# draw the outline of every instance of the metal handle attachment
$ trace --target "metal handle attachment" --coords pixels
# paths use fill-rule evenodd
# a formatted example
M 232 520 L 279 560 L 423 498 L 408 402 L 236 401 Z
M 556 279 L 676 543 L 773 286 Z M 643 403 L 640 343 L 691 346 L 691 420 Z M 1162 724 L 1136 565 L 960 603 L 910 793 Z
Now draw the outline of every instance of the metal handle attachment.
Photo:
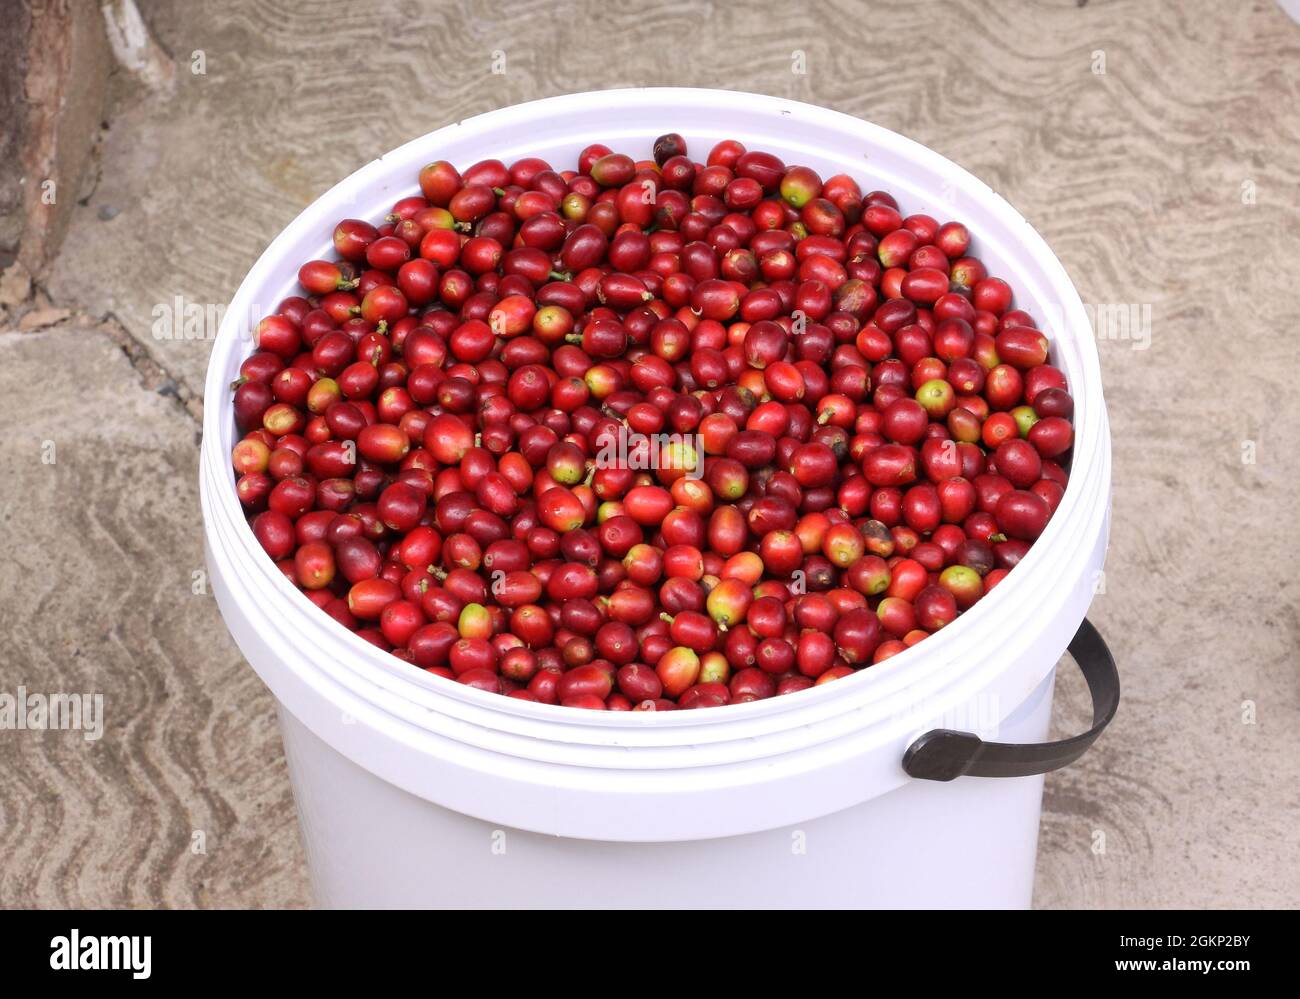
M 959 776 L 1014 777 L 1038 775 L 1064 767 L 1080 757 L 1096 740 L 1114 717 L 1120 698 L 1120 681 L 1114 657 L 1095 627 L 1085 618 L 1067 649 L 1085 677 L 1093 702 L 1093 725 L 1087 732 L 1059 742 L 1030 744 L 1012 744 L 985 742 L 973 733 L 941 729 L 931 730 L 918 737 L 907 749 L 903 758 L 903 769 L 913 778 L 950 782 Z

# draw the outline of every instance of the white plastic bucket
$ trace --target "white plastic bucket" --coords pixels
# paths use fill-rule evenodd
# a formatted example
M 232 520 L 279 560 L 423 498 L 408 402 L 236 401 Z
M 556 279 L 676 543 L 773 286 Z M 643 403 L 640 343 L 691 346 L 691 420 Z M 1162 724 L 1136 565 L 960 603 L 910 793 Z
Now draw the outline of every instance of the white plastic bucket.
M 1026 906 L 1031 896 L 1042 777 L 913 781 L 900 766 L 913 738 L 933 727 L 973 729 L 1012 743 L 1046 737 L 1055 665 L 1087 611 L 1104 556 L 1109 524 L 1110 446 L 1095 345 L 1081 302 L 1061 265 L 1031 226 L 987 186 L 940 155 L 901 136 L 843 114 L 779 98 L 711 90 L 645 89 L 584 93 L 513 106 L 440 129 L 369 163 L 312 204 L 273 242 L 242 282 L 214 345 L 206 389 L 201 475 L 208 562 L 219 606 L 240 649 L 276 697 L 317 900 L 330 906 Z M 299 263 L 329 254 L 331 228 L 340 217 L 378 218 L 398 198 L 415 192 L 417 171 L 427 161 L 539 156 L 565 168 L 593 140 L 644 157 L 657 134 L 679 131 L 697 156 L 725 136 L 829 174 L 844 172 L 897 196 L 904 211 L 959 218 L 971 228 L 976 252 L 1046 329 L 1075 398 L 1075 445 L 1069 486 L 1044 535 L 995 593 L 921 645 L 842 680 L 786 697 L 710 710 L 663 713 L 605 713 L 534 704 L 473 690 L 410 667 L 342 629 L 299 594 L 259 549 L 237 501 L 229 458 L 234 436 L 229 385 L 248 350 L 249 322 L 295 291 Z

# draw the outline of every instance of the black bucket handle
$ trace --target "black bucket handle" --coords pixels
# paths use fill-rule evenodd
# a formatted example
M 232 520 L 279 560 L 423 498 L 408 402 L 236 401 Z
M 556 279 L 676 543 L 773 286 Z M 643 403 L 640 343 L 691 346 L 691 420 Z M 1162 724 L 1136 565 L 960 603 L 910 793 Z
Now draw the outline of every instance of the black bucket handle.
M 1015 744 L 985 742 L 973 733 L 941 729 L 930 730 L 913 741 L 904 754 L 902 765 L 908 776 L 924 780 L 950 781 L 960 776 L 998 777 L 1017 777 L 1039 775 L 1064 767 L 1079 758 L 1096 740 L 1114 717 L 1120 699 L 1120 681 L 1114 657 L 1095 627 L 1085 618 L 1067 649 L 1085 677 L 1093 703 L 1093 725 L 1088 731 L 1068 739 L 1053 743 Z

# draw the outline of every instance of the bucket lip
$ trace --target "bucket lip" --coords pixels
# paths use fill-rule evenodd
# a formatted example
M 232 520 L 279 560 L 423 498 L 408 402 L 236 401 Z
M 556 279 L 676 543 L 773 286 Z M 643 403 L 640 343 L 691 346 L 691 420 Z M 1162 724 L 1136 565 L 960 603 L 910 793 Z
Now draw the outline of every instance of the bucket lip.
M 737 91 L 672 87 L 620 89 L 569 94 L 510 106 L 453 123 L 410 141 L 368 163 L 311 203 L 270 243 L 242 281 L 225 314 L 213 346 L 206 383 L 201 492 L 206 530 L 221 526 L 233 549 L 238 572 L 255 574 L 274 591 L 275 611 L 313 642 L 340 652 L 332 658 L 355 674 L 360 687 L 370 684 L 391 694 L 406 695 L 420 707 L 508 731 L 522 722 L 566 742 L 582 741 L 584 732 L 594 743 L 607 744 L 619 734 L 651 729 L 680 732 L 682 744 L 694 733 L 743 722 L 773 721 L 772 729 L 808 724 L 816 717 L 862 710 L 890 693 L 942 677 L 941 690 L 984 662 L 985 653 L 970 657 L 962 670 L 962 650 L 983 636 L 996 641 L 1000 619 L 1025 611 L 1052 581 L 1048 557 L 1059 553 L 1071 530 L 1075 548 L 1087 530 L 1085 519 L 1105 508 L 1105 498 L 1097 499 L 1097 479 L 1108 475 L 1107 436 L 1098 354 L 1083 304 L 1066 271 L 1040 234 L 1003 198 L 968 171 L 920 143 L 857 117 L 798 101 Z M 793 116 L 846 137 L 862 137 L 946 178 L 1008 232 L 1040 271 L 1078 350 L 1079 378 L 1071 382 L 1076 397 L 1075 442 L 1070 481 L 1056 513 L 1028 554 L 991 596 L 916 647 L 829 684 L 788 695 L 709 711 L 601 712 L 535 703 L 484 692 L 425 673 L 370 645 L 317 610 L 266 557 L 247 524 L 235 492 L 233 472 L 222 451 L 223 421 L 229 421 L 230 400 L 224 378 L 230 354 L 246 344 L 240 320 L 264 271 L 277 262 L 287 246 L 345 214 L 357 191 L 381 186 L 391 164 L 450 137 L 545 120 L 546 116 L 590 109 L 597 104 L 673 114 L 685 109 L 723 116 L 729 111 Z M 977 241 L 990 245 L 1002 242 L 974 231 Z

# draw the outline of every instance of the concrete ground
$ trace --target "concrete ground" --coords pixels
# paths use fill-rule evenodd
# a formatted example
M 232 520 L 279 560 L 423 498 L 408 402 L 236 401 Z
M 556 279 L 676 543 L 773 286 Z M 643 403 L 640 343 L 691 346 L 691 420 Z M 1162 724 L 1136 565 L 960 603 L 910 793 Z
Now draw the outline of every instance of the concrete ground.
M 1091 614 L 1120 660 L 1125 691 L 1119 716 L 1093 752 L 1047 781 L 1035 903 L 1042 907 L 1294 906 L 1300 886 L 1296 788 L 1300 783 L 1300 630 L 1291 557 L 1300 530 L 1296 302 L 1290 287 L 1300 260 L 1300 30 L 1271 3 L 1062 0 L 727 5 L 519 2 L 485 12 L 468 3 L 320 1 L 300 7 L 236 0 L 218 5 L 139 0 L 141 12 L 177 68 L 174 94 L 154 93 L 118 78 L 93 186 L 74 212 L 62 251 L 26 305 L 0 287 L 9 331 L 0 335 L 0 518 L 9 541 L 0 583 L 0 691 L 103 693 L 103 738 L 71 732 L 0 732 L 0 904 L 7 906 L 299 906 L 311 904 L 272 702 L 227 636 L 204 580 L 195 464 L 208 340 L 158 337 L 177 302 L 215 313 L 274 234 L 319 193 L 379 152 L 461 117 L 540 96 L 628 85 L 716 86 L 798 98 L 861 116 L 928 144 L 988 181 L 1034 223 L 1063 261 L 1084 299 L 1107 317 L 1099 344 L 1115 449 L 1114 526 L 1104 588 Z M 1058 685 L 1057 726 L 1063 735 L 1084 723 L 1080 680 Z M 1116 327 L 1117 307 L 1135 309 L 1136 326 Z

